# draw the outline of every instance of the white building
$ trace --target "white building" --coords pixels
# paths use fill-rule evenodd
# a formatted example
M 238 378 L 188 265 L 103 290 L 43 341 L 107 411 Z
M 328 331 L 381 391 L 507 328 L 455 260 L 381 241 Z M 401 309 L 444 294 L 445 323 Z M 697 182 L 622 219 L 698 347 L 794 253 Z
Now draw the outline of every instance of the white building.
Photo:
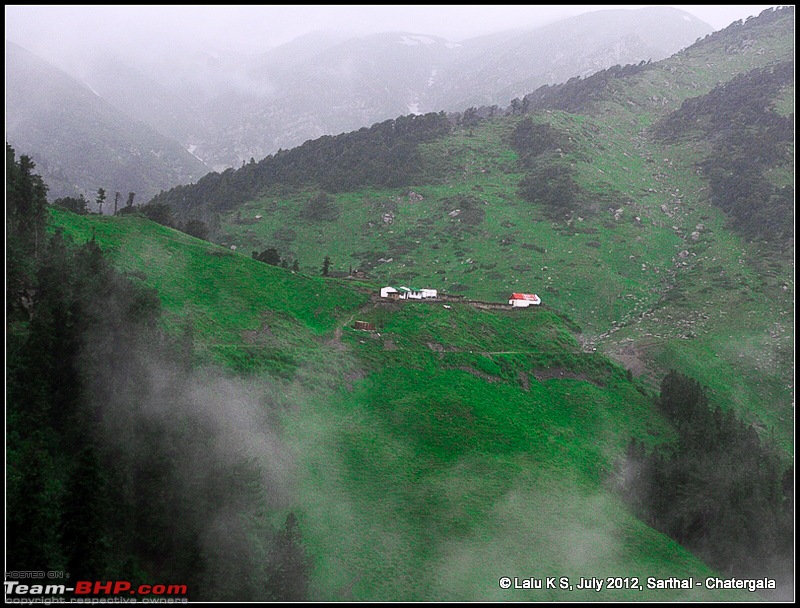
M 511 297 L 509 300 L 509 305 L 513 307 L 527 307 L 531 305 L 541 305 L 541 300 L 537 294 L 512 293 Z
M 419 300 L 438 297 L 438 291 L 435 289 L 423 288 L 425 289 L 418 289 L 402 286 L 397 288 L 389 286 L 381 288 L 380 295 L 382 298 L 399 299 L 414 299 Z

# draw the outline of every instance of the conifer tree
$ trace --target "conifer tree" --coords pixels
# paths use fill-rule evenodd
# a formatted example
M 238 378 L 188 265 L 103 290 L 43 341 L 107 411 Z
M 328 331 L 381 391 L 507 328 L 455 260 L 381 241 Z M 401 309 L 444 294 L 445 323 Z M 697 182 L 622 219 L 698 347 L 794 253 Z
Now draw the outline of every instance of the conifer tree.
M 106 199 L 106 193 L 103 188 L 99 188 L 97 192 L 96 202 L 98 206 L 99 214 L 102 215 L 103 213 L 103 205 Z

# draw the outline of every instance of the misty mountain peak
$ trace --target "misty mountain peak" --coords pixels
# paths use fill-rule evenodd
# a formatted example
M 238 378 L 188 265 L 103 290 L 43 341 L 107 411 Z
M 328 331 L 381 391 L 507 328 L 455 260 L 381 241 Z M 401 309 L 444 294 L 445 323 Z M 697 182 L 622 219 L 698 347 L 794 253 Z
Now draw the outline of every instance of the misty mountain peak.
M 262 53 L 230 52 L 211 47 L 190 51 L 166 47 L 158 59 L 108 53 L 103 63 L 94 62 L 80 75 L 83 82 L 128 118 L 140 121 L 159 134 L 216 169 L 240 166 L 242 162 L 295 146 L 322 135 L 341 133 L 405 114 L 461 110 L 470 106 L 507 104 L 542 85 L 563 82 L 575 76 L 586 76 L 613 65 L 663 59 L 712 31 L 711 27 L 682 11 L 664 6 L 641 9 L 598 11 L 558 21 L 535 29 L 511 30 L 455 42 L 422 32 L 398 31 L 356 36 L 316 30 Z M 11 105 L 8 118 L 18 121 L 19 106 Z

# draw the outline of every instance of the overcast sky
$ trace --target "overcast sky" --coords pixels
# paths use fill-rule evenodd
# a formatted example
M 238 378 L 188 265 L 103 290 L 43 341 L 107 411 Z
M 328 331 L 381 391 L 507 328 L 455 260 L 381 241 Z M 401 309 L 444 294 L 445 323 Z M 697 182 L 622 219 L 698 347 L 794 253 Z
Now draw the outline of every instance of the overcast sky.
M 455 41 L 496 31 L 542 25 L 564 17 L 605 9 L 635 9 L 647 5 L 571 5 L 567 6 L 467 5 L 275 5 L 254 6 L 234 5 L 155 6 L 151 5 L 95 6 L 61 6 L 5 5 L 6 39 L 17 43 L 53 62 L 60 63 L 76 53 L 110 47 L 129 52 L 140 51 L 144 53 L 171 45 L 241 51 L 260 51 L 287 42 L 306 32 L 326 29 L 347 31 L 354 34 L 397 31 L 436 35 Z M 774 5 L 671 5 L 693 15 L 720 30 L 738 19 L 744 19 Z

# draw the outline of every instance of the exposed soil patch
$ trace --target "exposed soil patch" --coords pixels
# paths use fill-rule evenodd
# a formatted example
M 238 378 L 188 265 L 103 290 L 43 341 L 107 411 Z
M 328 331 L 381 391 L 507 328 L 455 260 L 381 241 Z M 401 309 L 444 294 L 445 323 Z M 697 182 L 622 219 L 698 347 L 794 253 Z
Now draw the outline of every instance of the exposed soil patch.
M 621 364 L 635 376 L 639 376 L 646 372 L 647 367 L 644 358 L 644 354 L 641 350 L 637 350 L 633 342 L 630 341 L 624 344 L 620 344 L 618 348 L 614 350 L 609 350 L 606 354 L 611 358 Z
M 342 331 L 341 327 L 337 327 L 334 333 L 334 337 L 326 343 L 326 345 L 336 350 L 341 351 L 347 349 L 347 345 L 342 342 Z
M 241 332 L 242 337 L 244 341 L 250 344 L 262 344 L 268 340 L 273 335 L 271 330 L 266 323 L 261 329 L 255 330 L 245 330 Z
M 459 366 L 455 367 L 445 367 L 445 369 L 457 369 L 471 374 L 472 375 L 491 383 L 497 382 L 499 378 L 486 373 L 480 371 L 468 366 Z
M 364 370 L 355 370 L 344 375 L 344 380 L 346 389 L 350 392 L 354 391 L 353 390 L 353 383 L 358 380 L 365 378 L 367 374 Z
M 540 369 L 533 372 L 534 377 L 541 382 L 551 379 L 575 379 L 589 382 L 598 386 L 602 386 L 599 383 L 591 378 L 586 374 L 581 372 L 577 373 L 573 371 L 563 368 L 553 367 L 555 368 Z

